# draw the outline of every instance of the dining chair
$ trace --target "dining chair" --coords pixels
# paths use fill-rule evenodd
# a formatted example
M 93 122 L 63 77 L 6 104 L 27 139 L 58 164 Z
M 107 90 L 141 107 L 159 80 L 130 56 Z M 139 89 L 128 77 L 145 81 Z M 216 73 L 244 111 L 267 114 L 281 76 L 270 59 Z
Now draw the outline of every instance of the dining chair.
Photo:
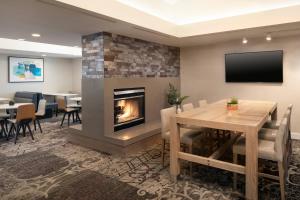
M 259 139 L 258 144 L 258 158 L 277 162 L 279 172 L 279 176 L 272 175 L 263 173 L 259 173 L 260 176 L 268 178 L 275 180 L 279 180 L 280 184 L 281 198 L 283 200 L 285 199 L 285 190 L 287 171 L 287 156 L 288 158 L 286 146 L 288 139 L 288 118 L 284 118 L 281 122 L 279 128 L 277 132 L 275 141 L 272 141 Z M 240 137 L 237 141 L 233 146 L 233 162 L 238 164 L 238 155 L 245 155 L 245 137 Z M 237 175 L 238 174 L 234 173 L 234 187 L 236 190 L 237 182 Z
M 192 103 L 186 103 L 188 104 L 184 104 L 182 105 L 183 111 L 183 112 L 186 111 L 194 109 L 194 107 Z
M 39 102 L 38 106 L 38 110 L 35 114 L 35 118 L 36 117 L 34 121 L 34 129 L 36 132 L 36 124 L 38 124 L 40 131 L 42 134 L 42 129 L 41 127 L 40 120 L 43 119 L 46 113 L 46 105 L 47 101 L 45 99 L 41 99 Z
M 165 150 L 166 142 L 170 140 L 170 120 L 172 116 L 176 115 L 176 109 L 175 107 L 171 107 L 169 108 L 163 109 L 160 111 L 161 117 L 162 126 L 161 130 L 162 142 L 162 151 L 161 149 L 162 155 L 162 166 L 164 167 L 165 154 Z M 192 153 L 193 147 L 193 142 L 201 136 L 201 132 L 197 130 L 192 130 L 184 128 L 180 128 L 180 143 L 188 147 L 188 152 L 191 153 Z
M 64 113 L 63 118 L 61 122 L 60 128 L 61 127 L 63 127 L 63 125 L 66 115 L 68 115 L 68 127 L 70 124 L 70 118 L 72 114 L 73 122 L 74 123 L 76 121 L 79 121 L 81 124 L 81 120 L 79 116 L 79 109 L 77 108 L 69 108 L 67 107 L 65 99 L 59 99 L 61 98 L 57 99 L 58 107 L 59 111 L 63 112 Z M 75 119 L 76 116 L 76 120 Z
M 14 131 L 15 135 L 15 139 L 14 143 L 16 144 L 16 142 L 20 133 L 21 127 L 23 131 L 23 135 L 25 136 L 26 132 L 26 128 L 27 128 L 31 136 L 32 140 L 34 140 L 33 134 L 30 127 L 30 123 L 35 120 L 35 105 L 33 104 L 25 104 L 27 105 L 22 105 L 17 108 L 17 112 L 16 117 L 15 119 L 10 119 L 8 120 L 11 125 L 8 135 L 8 138 Z
M 199 104 L 199 107 L 204 107 L 208 105 L 207 100 L 202 100 L 204 99 L 198 101 Z
M 276 137 L 277 131 L 279 128 L 279 126 L 277 120 L 271 120 L 264 124 L 263 129 L 260 130 L 259 134 L 259 138 L 262 139 L 268 140 L 275 141 Z M 291 129 L 291 117 L 293 105 L 291 103 L 286 110 L 286 111 L 283 117 L 288 119 L 288 138 L 287 149 L 289 157 L 289 159 L 290 159 L 292 152 L 292 148 Z
M 8 131 L 8 121 L 7 121 L 10 117 L 9 113 L 8 115 L 6 111 L 7 110 L 0 110 L 0 115 L 1 127 L 3 127 L 3 131 L 4 129 L 7 134 Z

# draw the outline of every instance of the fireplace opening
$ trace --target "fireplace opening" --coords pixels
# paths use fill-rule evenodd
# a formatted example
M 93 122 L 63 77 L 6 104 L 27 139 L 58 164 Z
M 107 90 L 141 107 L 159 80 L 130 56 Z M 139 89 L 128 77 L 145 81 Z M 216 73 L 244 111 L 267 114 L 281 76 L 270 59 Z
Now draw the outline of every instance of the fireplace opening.
M 143 88 L 128 88 L 124 89 L 115 89 L 114 92 L 114 131 L 118 131 L 127 128 L 141 124 L 145 122 L 145 89 Z

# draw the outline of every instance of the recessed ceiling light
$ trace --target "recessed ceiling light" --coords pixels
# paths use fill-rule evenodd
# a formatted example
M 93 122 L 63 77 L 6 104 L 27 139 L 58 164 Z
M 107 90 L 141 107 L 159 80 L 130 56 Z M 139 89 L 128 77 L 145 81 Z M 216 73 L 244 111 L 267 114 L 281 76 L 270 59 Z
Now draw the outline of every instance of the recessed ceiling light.
M 20 38 L 16 40 L 23 41 L 26 39 Z
M 75 48 L 79 48 L 79 46 L 72 46 Z
M 269 34 L 266 35 L 266 40 L 269 41 L 273 40 L 272 39 L 271 35 Z
M 47 55 L 46 54 L 42 54 L 42 57 L 46 57 Z
M 32 33 L 32 36 L 35 37 L 39 37 L 42 36 L 38 33 Z
M 242 41 L 243 44 L 247 44 L 248 42 L 247 38 L 244 37 Z

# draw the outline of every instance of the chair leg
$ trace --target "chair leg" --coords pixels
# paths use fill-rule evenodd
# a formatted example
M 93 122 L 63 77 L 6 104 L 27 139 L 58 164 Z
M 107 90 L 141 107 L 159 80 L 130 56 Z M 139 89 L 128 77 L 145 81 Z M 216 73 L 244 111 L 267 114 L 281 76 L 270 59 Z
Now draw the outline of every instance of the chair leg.
M 33 122 L 34 122 L 34 131 L 36 131 L 36 120 L 37 122 L 36 118 Z
M 16 140 L 17 142 L 18 137 L 21 127 L 18 123 L 16 128 L 14 124 L 14 128 L 16 132 L 15 135 L 15 139 L 14 143 L 16 144 Z
M 66 112 L 65 112 L 62 120 L 61 123 L 60 127 L 62 127 L 66 116 Z
M 278 162 L 279 176 L 280 184 L 281 200 L 285 200 L 285 183 L 286 185 L 285 178 L 285 171 L 283 165 L 283 163 L 282 162 Z
M 162 161 L 162 167 L 164 168 L 165 153 L 165 146 L 166 140 L 164 139 L 162 139 L 162 148 L 161 152 L 162 158 L 161 163 Z
M 27 123 L 26 126 L 27 126 L 32 139 L 33 141 L 34 139 L 33 134 L 30 127 L 29 123 Z
M 78 120 L 80 124 L 81 122 L 81 120 L 79 115 L 79 111 L 77 111 L 76 114 L 77 122 Z
M 190 174 L 191 178 L 193 174 L 193 162 L 189 162 Z M 193 153 L 193 149 L 192 146 L 193 148 L 192 144 L 190 145 L 188 145 L 188 150 L 191 155 Z
M 71 113 L 68 113 L 68 128 L 70 124 L 70 121 Z
M 26 127 L 23 123 L 21 126 L 22 126 L 23 136 L 24 138 L 26 135 Z
M 237 173 L 233 173 L 233 186 L 234 190 L 237 190 Z M 238 164 L 238 154 L 235 154 L 234 152 L 233 157 L 233 162 L 234 164 Z
M 38 119 L 36 120 L 39 127 L 41 133 L 43 133 L 42 130 L 40 122 L 40 120 Z
M 72 117 L 73 123 L 75 123 L 75 119 L 74 112 L 72 112 Z

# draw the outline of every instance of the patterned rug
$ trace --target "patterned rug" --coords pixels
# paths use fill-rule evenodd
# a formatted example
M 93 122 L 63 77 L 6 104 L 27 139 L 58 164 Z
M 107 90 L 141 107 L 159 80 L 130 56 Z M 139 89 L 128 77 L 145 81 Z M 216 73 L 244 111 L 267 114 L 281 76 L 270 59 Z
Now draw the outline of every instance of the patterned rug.
M 184 163 L 181 177 L 177 183 L 170 183 L 168 167 L 162 168 L 161 164 L 160 145 L 158 144 L 148 149 L 125 158 L 106 154 L 68 143 L 65 136 L 70 130 L 66 128 L 60 129 L 57 122 L 44 122 L 43 127 L 44 134 L 36 132 L 34 142 L 29 136 L 21 137 L 15 146 L 12 140 L 8 142 L 2 139 L 0 143 L 0 200 L 43 200 L 47 199 L 62 200 L 106 200 L 163 199 L 173 199 L 180 200 L 203 199 L 217 200 L 230 199 L 242 199 L 244 191 L 244 177 L 239 175 L 238 191 L 232 190 L 232 173 L 225 171 L 198 165 L 194 165 L 193 179 L 190 177 L 188 164 Z M 293 141 L 293 154 L 289 171 L 287 192 L 289 200 L 300 200 L 300 141 Z M 279 184 L 265 179 L 260 179 L 259 185 L 260 199 L 280 199 Z M 271 171 L 276 171 L 276 164 L 269 162 L 263 165 Z

